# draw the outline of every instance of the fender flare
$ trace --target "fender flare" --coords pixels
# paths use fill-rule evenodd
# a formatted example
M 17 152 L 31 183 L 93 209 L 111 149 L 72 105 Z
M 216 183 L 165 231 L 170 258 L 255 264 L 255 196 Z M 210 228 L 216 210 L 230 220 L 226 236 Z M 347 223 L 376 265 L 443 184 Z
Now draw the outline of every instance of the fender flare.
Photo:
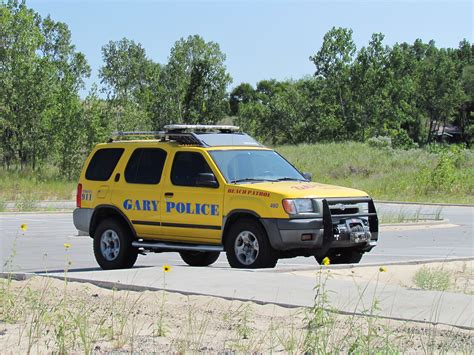
M 224 239 L 227 228 L 228 230 L 228 225 L 233 216 L 237 214 L 246 214 L 251 215 L 260 221 L 261 218 L 259 214 L 258 215 L 255 211 L 244 209 L 235 209 L 230 211 L 227 215 L 223 217 L 222 227 L 221 238 L 221 242 L 224 243 Z M 264 224 L 260 222 L 266 231 L 268 233 Z
M 137 235 L 132 223 L 131 222 L 128 218 L 120 209 L 113 205 L 104 204 L 98 205 L 94 208 L 94 210 L 91 219 L 89 229 L 89 233 L 91 238 L 96 227 L 97 223 L 96 219 L 99 212 L 104 209 L 110 209 L 114 211 L 116 213 L 121 216 L 122 219 L 126 222 L 130 229 L 132 233 L 133 238 L 137 238 Z

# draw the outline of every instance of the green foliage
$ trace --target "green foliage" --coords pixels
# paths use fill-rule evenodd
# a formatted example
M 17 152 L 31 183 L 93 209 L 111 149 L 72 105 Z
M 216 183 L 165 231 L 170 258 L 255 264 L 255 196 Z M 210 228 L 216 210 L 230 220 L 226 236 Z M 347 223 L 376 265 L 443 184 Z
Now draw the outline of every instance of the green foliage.
M 176 42 L 171 50 L 168 63 L 164 66 L 160 80 L 160 87 L 155 96 L 152 108 L 154 126 L 158 128 L 167 123 L 211 124 L 216 122 L 226 114 L 228 107 L 226 89 L 232 80 L 225 67 L 225 55 L 220 49 L 219 45 L 214 42 L 207 42 L 200 36 L 194 35 Z
M 367 140 L 367 143 L 370 147 L 375 148 L 391 148 L 392 146 L 392 140 L 390 137 L 384 136 L 378 136 L 376 137 L 372 137 Z
M 76 181 L 72 182 L 65 179 L 58 168 L 50 165 L 43 165 L 42 167 L 34 171 L 28 168 L 22 170 L 18 169 L 0 169 L 0 201 L 4 201 L 4 208 L 7 201 L 14 201 L 16 206 L 19 204 L 27 209 L 34 201 L 45 200 L 72 200 L 74 196 L 74 191 L 77 185 Z
M 153 99 L 155 86 L 160 74 L 161 66 L 154 63 L 146 57 L 145 49 L 138 43 L 124 38 L 119 41 L 110 41 L 102 47 L 102 54 L 104 62 L 104 66 L 99 70 L 99 76 L 103 85 L 102 91 L 107 94 L 107 113 L 109 125 L 116 130 L 122 131 L 135 130 L 149 130 L 151 127 L 151 120 L 149 110 Z
M 426 168 L 422 169 L 416 179 L 417 184 L 422 191 L 429 193 L 434 191 L 455 194 L 464 193 L 471 196 L 474 189 L 472 182 L 473 164 L 473 158 L 472 151 L 465 150 L 462 146 L 453 145 L 448 147 L 439 146 L 431 146 L 431 151 L 437 151 L 434 167 L 430 169 Z
M 405 130 L 400 129 L 398 130 L 393 130 L 391 133 L 391 138 L 392 136 L 391 142 L 392 148 L 397 149 L 403 149 L 407 150 L 409 149 L 416 148 L 417 144 L 413 142 L 413 141 Z
M 462 130 L 461 139 L 469 145 L 474 135 L 474 103 L 472 93 L 473 60 L 471 43 L 462 41 L 457 49 L 438 49 L 433 41 L 427 43 L 417 40 L 412 44 L 404 43 L 387 46 L 383 44 L 384 34 L 374 33 L 368 45 L 357 52 L 352 37 L 352 30 L 343 28 L 332 28 L 324 37 L 322 47 L 309 59 L 315 64 L 315 77 L 292 81 L 261 80 L 254 89 L 248 84 L 241 84 L 232 91 L 229 103 L 232 114 L 237 115 L 239 124 L 250 128 L 252 133 L 270 144 L 307 143 L 326 141 L 365 141 L 373 137 L 391 136 L 394 148 L 409 149 L 431 143 L 435 140 L 434 132 L 449 124 L 457 125 Z
M 445 291 L 450 287 L 452 283 L 452 279 L 453 275 L 449 271 L 442 268 L 430 268 L 426 266 L 422 266 L 414 275 L 413 280 L 416 286 L 422 289 L 429 290 Z
M 313 181 L 355 188 L 365 191 L 376 199 L 429 202 L 474 203 L 474 155 L 472 151 L 458 147 L 443 148 L 443 152 L 431 153 L 424 149 L 401 150 L 397 149 L 383 149 L 370 147 L 366 144 L 354 142 L 340 143 L 287 145 L 276 147 L 276 150 L 286 158 L 301 171 L 312 173 Z M 448 156 L 455 168 L 453 173 L 456 178 L 451 184 L 440 183 L 439 179 L 443 179 L 438 171 L 440 169 L 439 164 L 442 159 L 443 154 Z M 453 154 L 450 149 L 459 151 Z M 444 161 L 441 166 L 446 165 Z
M 315 69 L 315 75 L 297 80 L 262 80 L 254 87 L 247 83 L 241 83 L 228 94 L 227 89 L 232 80 L 225 66 L 226 57 L 216 42 L 207 42 L 198 35 L 182 38 L 174 44 L 166 64 L 156 63 L 149 59 L 142 45 L 126 38 L 109 42 L 102 47 L 103 65 L 99 72 L 102 93 L 106 95 L 105 100 L 98 95 L 99 89 L 94 84 L 85 100 L 78 95 L 90 70 L 84 55 L 75 49 L 68 26 L 49 17 L 44 18 L 18 0 L 8 0 L 0 5 L 0 78 L 0 158 L 6 170 L 37 170 L 40 165 L 54 166 L 62 177 L 73 180 L 78 176 L 84 157 L 96 143 L 105 141 L 112 131 L 160 129 L 168 123 L 210 124 L 226 120 L 234 122 L 262 141 L 274 145 L 326 142 L 367 141 L 370 147 L 408 149 L 432 143 L 438 130 L 450 123 L 461 128 L 461 138 L 469 147 L 474 136 L 474 61 L 472 44 L 464 39 L 456 49 L 437 48 L 433 40 L 426 44 L 417 39 L 413 44 L 403 43 L 387 46 L 381 33 L 373 34 L 368 44 L 357 51 L 351 29 L 334 27 L 324 36 L 322 45 L 310 59 Z M 425 167 L 417 180 L 427 192 L 444 178 L 443 191 L 466 191 L 458 182 L 467 174 L 453 167 L 452 157 L 442 155 L 434 168 Z M 345 173 L 336 168 L 336 175 Z M 391 144 L 383 137 L 390 137 Z
M 7 168 L 17 164 L 23 168 L 29 166 L 35 169 L 39 163 L 49 160 L 59 165 L 65 175 L 70 178 L 77 149 L 81 143 L 78 135 L 82 113 L 82 106 L 77 92 L 83 87 L 83 78 L 89 75 L 90 70 L 83 54 L 75 51 L 75 47 L 71 43 L 71 34 L 66 24 L 53 21 L 49 16 L 43 19 L 22 2 L 11 0 L 0 6 L 0 40 L 4 45 L 0 52 L 2 67 L 0 74 L 0 127 L 2 134 L 0 138 L 3 154 L 3 163 Z

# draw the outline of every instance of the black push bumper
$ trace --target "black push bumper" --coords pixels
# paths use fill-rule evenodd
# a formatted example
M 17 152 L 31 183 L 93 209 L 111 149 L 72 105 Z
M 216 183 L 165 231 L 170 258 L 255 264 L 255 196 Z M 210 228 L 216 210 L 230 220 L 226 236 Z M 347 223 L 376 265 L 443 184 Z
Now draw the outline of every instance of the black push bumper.
M 329 249 L 354 247 L 364 251 L 369 251 L 377 244 L 379 228 L 378 218 L 373 200 L 369 198 L 349 198 L 343 199 L 339 198 L 329 199 L 322 200 L 322 217 L 308 218 L 276 219 L 261 219 L 269 237 L 270 242 L 273 248 L 280 251 L 299 250 L 313 250 L 315 255 L 326 255 Z M 354 206 L 358 204 L 366 204 L 366 211 L 357 210 L 354 214 Z

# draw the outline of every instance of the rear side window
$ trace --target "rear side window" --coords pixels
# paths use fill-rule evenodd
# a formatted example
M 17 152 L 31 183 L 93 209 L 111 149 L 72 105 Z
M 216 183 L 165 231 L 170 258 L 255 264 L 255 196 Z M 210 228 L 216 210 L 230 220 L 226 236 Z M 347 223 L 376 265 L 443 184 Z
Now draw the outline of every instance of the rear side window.
M 164 150 L 156 148 L 138 148 L 132 154 L 125 170 L 125 179 L 128 183 L 145 184 L 159 184 L 167 154 Z
M 182 186 L 196 186 L 197 176 L 201 173 L 212 173 L 212 171 L 202 155 L 200 153 L 192 152 L 178 152 L 175 156 L 171 172 L 171 180 L 173 185 Z
M 94 181 L 107 181 L 110 177 L 123 153 L 124 149 L 122 148 L 109 148 L 105 149 L 101 149 L 97 151 L 92 158 L 86 171 L 86 179 Z

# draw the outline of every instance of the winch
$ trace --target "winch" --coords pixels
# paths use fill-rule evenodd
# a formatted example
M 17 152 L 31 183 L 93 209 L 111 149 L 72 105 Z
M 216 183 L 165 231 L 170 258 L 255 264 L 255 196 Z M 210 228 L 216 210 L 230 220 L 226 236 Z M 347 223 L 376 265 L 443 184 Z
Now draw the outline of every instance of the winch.
M 349 240 L 356 243 L 369 241 L 371 238 L 371 234 L 370 229 L 366 221 L 362 219 L 354 218 L 350 218 L 345 220 L 343 224 L 337 224 L 335 227 L 335 231 L 334 235 L 336 240 Z

